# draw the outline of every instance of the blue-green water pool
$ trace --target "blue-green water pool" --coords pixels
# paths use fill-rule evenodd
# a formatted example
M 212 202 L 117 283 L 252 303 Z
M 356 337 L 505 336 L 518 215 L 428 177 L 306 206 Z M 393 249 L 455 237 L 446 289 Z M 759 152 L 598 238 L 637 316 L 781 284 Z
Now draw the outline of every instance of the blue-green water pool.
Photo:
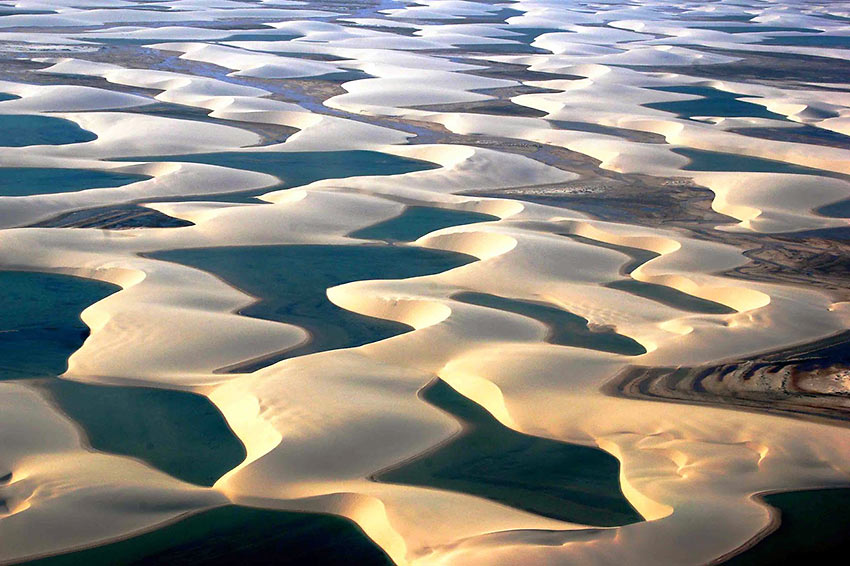
M 357 314 L 338 307 L 329 301 L 326 294 L 328 288 L 358 280 L 381 279 L 398 279 L 439 273 L 474 261 L 473 257 L 457 253 L 415 247 L 362 245 L 352 246 L 297 245 L 293 246 L 252 246 L 191 249 L 156 252 L 148 257 L 188 265 L 211 273 L 260 300 L 256 303 L 241 310 L 242 315 L 299 325 L 310 332 L 311 340 L 308 344 L 273 357 L 239 366 L 238 371 L 252 371 L 281 359 L 326 350 L 353 347 L 391 337 L 412 330 L 407 325 Z
M 597 448 L 565 443 L 523 434 L 505 427 L 483 408 L 458 393 L 443 381 L 437 379 L 420 393 L 423 400 L 449 413 L 463 425 L 464 431 L 450 442 L 416 459 L 375 475 L 377 481 L 438 488 L 472 494 L 535 513 L 562 520 L 597 526 L 617 526 L 641 521 L 642 517 L 635 511 L 622 493 L 619 482 L 619 462 L 615 457 Z
M 640 355 L 646 353 L 646 349 L 636 341 L 609 328 L 602 328 L 592 331 L 588 326 L 588 320 L 570 312 L 545 303 L 508 298 L 484 293 L 470 292 L 461 292 L 452 297 L 458 301 L 519 314 L 540 321 L 550 329 L 550 335 L 547 340 L 553 344 L 583 348 L 626 355 Z
M 675 114 L 680 118 L 691 119 L 697 116 L 739 117 L 765 118 L 786 121 L 786 116 L 771 112 L 764 106 L 740 100 L 744 95 L 737 94 L 705 86 L 671 86 L 655 88 L 655 90 L 700 96 L 701 98 L 693 100 L 674 101 L 651 103 L 644 105 L 647 107 Z
M 7 147 L 21 147 L 35 145 L 60 145 L 92 141 L 98 138 L 95 134 L 82 128 L 73 121 L 49 116 L 31 115 L 18 115 L 0 114 L 0 130 L 2 134 L 0 138 L 0 146 Z
M 88 328 L 79 317 L 82 310 L 117 291 L 119 287 L 103 282 L 58 274 L 14 271 L 0 271 L 0 289 L 4 297 L 4 305 L 0 312 L 0 379 L 17 379 L 58 375 L 67 370 L 67 358 L 82 345 L 89 332 Z
M 82 191 L 87 189 L 119 187 L 151 178 L 145 175 L 86 169 L 43 168 L 35 167 L 6 167 L 0 169 L 0 196 L 24 196 L 44 194 L 51 194 Z
M 496 216 L 472 212 L 421 206 L 410 206 L 405 209 L 401 215 L 351 233 L 350 237 L 369 240 L 384 240 L 402 242 L 408 242 L 413 241 L 429 233 L 446 227 L 499 220 Z

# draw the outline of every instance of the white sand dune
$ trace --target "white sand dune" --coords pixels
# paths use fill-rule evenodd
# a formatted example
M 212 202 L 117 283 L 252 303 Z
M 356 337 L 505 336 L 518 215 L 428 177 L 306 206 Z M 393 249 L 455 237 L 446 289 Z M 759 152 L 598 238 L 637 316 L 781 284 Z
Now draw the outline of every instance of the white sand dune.
M 98 541 L 104 541 L 172 519 L 188 512 L 224 504 L 228 501 L 222 494 L 181 482 L 132 458 L 96 452 L 85 448 L 83 439 L 75 424 L 61 415 L 34 390 L 21 384 L 4 382 L 0 387 L 2 398 L 0 402 L 0 439 L 4 448 L 0 461 L 0 469 L 12 477 L 0 486 L 0 494 L 8 510 L 0 516 L 0 539 L 3 543 L 1 558 L 4 562 L 55 552 Z
M 144 97 L 130 94 L 120 93 L 85 86 L 69 85 L 34 85 L 0 81 L 0 90 L 19 96 L 21 98 L 0 102 L 0 112 L 12 114 L 64 111 L 83 111 L 130 108 L 151 104 L 150 100 Z
M 814 229 L 829 227 L 847 227 L 847 219 L 830 219 L 812 215 L 811 211 L 825 205 L 850 197 L 850 185 L 845 181 L 809 175 L 799 175 L 756 173 L 744 175 L 733 173 L 701 173 L 695 176 L 696 182 L 711 189 L 716 195 L 713 204 L 713 209 L 742 221 L 734 228 L 765 232 L 787 232 L 809 228 Z
M 26 382 L 0 383 L 0 479 L 0 502 L 0 564 L 123 538 L 191 512 L 229 503 L 349 517 L 399 565 L 632 564 L 706 564 L 734 552 L 775 526 L 776 513 L 752 497 L 759 492 L 847 485 L 850 475 L 847 428 L 760 412 L 632 399 L 604 394 L 606 385 L 632 365 L 673 367 L 715 364 L 826 338 L 848 330 L 848 304 L 828 291 L 724 275 L 750 262 L 740 247 L 721 243 L 725 231 L 765 234 L 847 226 L 847 219 L 818 216 L 815 209 L 850 197 L 850 152 L 832 137 L 832 146 L 802 143 L 790 135 L 802 124 L 824 133 L 847 134 L 850 100 L 844 83 L 709 77 L 713 68 L 732 69 L 754 53 L 835 58 L 842 49 L 758 43 L 774 35 L 759 26 L 817 29 L 830 36 L 845 32 L 821 7 L 648 2 L 633 4 L 519 0 L 508 5 L 458 0 L 424 0 L 334 17 L 296 1 L 179 0 L 160 10 L 136 2 L 20 0 L 14 14 L 0 16 L 0 41 L 44 48 L 29 69 L 0 82 L 0 91 L 20 98 L 0 101 L 0 114 L 57 116 L 71 120 L 98 137 L 86 143 L 1 148 L 0 169 L 22 167 L 89 169 L 151 176 L 120 187 L 0 199 L 0 269 L 64 273 L 118 284 L 121 290 L 82 311 L 91 334 L 72 356 L 61 379 L 192 391 L 209 397 L 247 449 L 247 458 L 208 489 L 192 486 L 131 458 L 93 451 L 73 423 Z M 219 371 L 303 345 L 311 337 L 303 327 L 238 314 L 256 300 L 210 273 L 146 256 L 160 250 L 249 245 L 364 245 L 349 233 L 400 216 L 409 205 L 491 214 L 496 220 L 433 230 L 406 246 L 465 253 L 478 260 L 436 275 L 354 282 L 326 289 L 327 300 L 348 311 L 410 325 L 411 331 L 366 345 L 286 359 L 250 374 Z M 438 377 L 515 432 L 601 449 L 620 461 L 620 490 L 645 521 L 608 529 L 556 520 L 463 492 L 375 481 L 376 474 L 451 442 L 462 429 L 457 419 L 421 399 L 421 391 Z M 681 228 L 649 228 L 635 221 L 606 222 L 562 208 L 475 193 L 543 188 L 563 195 L 583 183 L 606 182 L 599 170 L 626 184 L 635 179 L 697 184 L 714 192 L 713 209 L 733 219 L 708 238 Z M 325 179 L 287 190 L 273 190 L 279 178 L 247 170 L 180 162 L 176 155 L 236 151 L 261 153 L 367 150 L 430 162 L 438 167 L 410 173 Z M 560 308 L 587 320 L 589 330 L 615 332 L 643 346 L 647 353 L 634 356 L 552 343 L 552 329 L 529 316 L 459 301 L 459 292 L 483 293 Z M 135 202 L 193 224 L 188 227 L 119 230 L 21 227 L 68 212 Z M 679 115 L 647 105 L 698 102 L 701 97 L 658 88 L 712 87 L 776 114 L 749 116 Z M 734 309 L 727 314 L 708 314 L 607 286 L 623 279 L 655 285 Z M 776 161 L 777 171 L 694 171 L 685 149 Z M 55 54 L 94 39 L 137 40 L 148 47 L 148 60 L 118 41 L 122 60 Z M 143 107 L 158 102 L 209 110 L 214 121 L 157 116 Z M 245 123 L 295 128 L 286 141 L 266 145 Z M 747 33 L 718 30 L 712 17 L 754 15 Z M 211 195 L 265 190 L 259 203 L 219 202 Z M 619 246 L 657 254 L 637 268 Z M 354 70 L 370 76 L 354 80 L 314 81 Z M 754 127 L 790 133 L 757 139 L 746 132 Z M 507 102 L 544 113 L 502 114 Z M 660 136 L 639 142 L 615 129 Z M 563 162 L 564 149 L 592 158 Z M 176 156 L 174 161 L 147 162 L 148 156 Z M 458 111 L 435 105 L 470 103 Z M 227 41 L 245 32 L 251 41 Z
M 323 75 L 344 71 L 340 67 L 324 62 L 290 58 L 258 53 L 231 47 L 198 43 L 167 43 L 153 45 L 153 47 L 169 51 L 181 52 L 180 58 L 195 61 L 214 64 L 234 70 L 233 76 L 245 76 L 269 79 L 276 79 L 306 77 Z
M 425 409 L 413 394 L 436 373 L 486 407 L 510 427 L 559 439 L 597 443 L 619 456 L 624 465 L 624 490 L 646 517 L 669 515 L 674 510 L 670 520 L 652 523 L 656 528 L 677 530 L 690 521 L 687 509 L 674 494 L 680 492 L 662 479 L 667 472 L 646 455 L 646 448 L 640 442 L 637 447 L 628 443 L 631 436 L 622 437 L 622 430 L 630 430 L 624 422 L 607 430 L 617 430 L 617 441 L 608 437 L 610 433 L 587 436 L 587 419 L 568 419 L 562 410 L 555 413 L 558 419 L 548 425 L 533 409 L 540 395 L 555 394 L 547 389 L 560 383 L 557 396 L 569 404 L 570 395 L 581 395 L 583 412 L 591 399 L 633 407 L 617 413 L 631 414 L 638 402 L 600 398 L 592 392 L 627 361 L 606 353 L 589 357 L 600 369 L 598 374 L 583 372 L 588 380 L 587 391 L 570 382 L 568 395 L 561 380 L 550 382 L 538 370 L 512 372 L 514 386 L 496 380 L 494 371 L 470 370 L 470 363 L 477 368 L 483 360 L 539 360 L 543 352 L 566 357 L 574 365 L 576 357 L 589 356 L 569 348 L 535 346 L 544 329 L 520 317 L 478 307 L 463 307 L 446 301 L 448 294 L 474 285 L 474 289 L 523 298 L 538 298 L 541 291 L 547 299 L 601 324 L 618 323 L 618 329 L 646 342 L 650 340 L 640 335 L 636 320 L 629 324 L 623 301 L 612 301 L 607 307 L 620 313 L 583 307 L 592 305 L 594 284 L 617 277 L 617 269 L 626 260 L 620 253 L 595 249 L 559 236 L 547 236 L 545 232 L 529 232 L 519 227 L 528 223 L 522 222 L 515 228 L 491 224 L 487 228 L 448 229 L 422 241 L 423 244 L 482 256 L 487 260 L 443 275 L 392 283 L 350 285 L 336 290 L 329 296 L 349 309 L 403 321 L 422 329 L 413 333 L 362 348 L 367 358 L 343 352 L 326 354 L 332 367 L 348 368 L 343 372 L 357 392 L 345 393 L 340 384 L 327 387 L 326 392 L 337 391 L 341 403 L 330 404 L 330 398 L 323 399 L 327 408 L 339 416 L 347 412 L 347 400 L 356 394 L 363 402 L 353 407 L 362 407 L 344 421 L 330 420 L 315 413 L 315 409 L 298 408 L 294 390 L 276 388 L 269 378 L 304 373 L 305 403 L 308 403 L 319 375 L 330 378 L 317 356 L 283 362 L 250 378 L 226 378 L 225 376 L 203 376 L 229 361 L 258 355 L 245 347 L 263 346 L 260 338 L 276 341 L 278 349 L 287 339 L 288 326 L 252 320 L 228 314 L 241 300 L 238 293 L 224 301 L 226 286 L 211 278 L 205 279 L 200 272 L 128 258 L 113 265 L 124 270 L 118 273 L 138 273 L 141 270 L 146 274 L 141 282 L 137 275 L 107 275 L 103 268 L 92 262 L 99 254 L 81 251 L 92 248 L 92 237 L 87 231 L 70 241 L 59 230 L 24 231 L 19 234 L 44 240 L 52 235 L 63 238 L 65 250 L 53 259 L 43 257 L 43 267 L 82 263 L 82 258 L 88 256 L 87 272 L 78 268 L 75 272 L 122 282 L 127 289 L 86 311 L 84 318 L 92 328 L 92 336 L 84 347 L 73 356 L 67 378 L 102 379 L 95 376 L 127 376 L 118 382 L 143 382 L 166 387 L 224 383 L 211 394 L 255 457 L 228 476 L 221 487 L 233 500 L 256 503 L 262 498 L 263 505 L 340 512 L 359 522 L 369 535 L 387 547 L 397 561 L 478 560 L 491 553 L 489 533 L 506 529 L 553 529 L 553 524 L 543 524 L 529 516 L 491 505 L 475 515 L 486 523 L 469 524 L 467 498 L 430 491 L 415 495 L 416 490 L 382 487 L 363 481 L 365 476 L 390 463 L 404 459 L 452 433 L 451 420 L 440 417 L 445 424 L 428 434 L 425 423 L 436 418 L 439 412 L 418 413 L 400 409 L 403 397 Z M 682 337 L 663 329 L 672 321 L 682 320 L 667 309 L 668 318 L 659 330 L 648 332 L 659 344 L 651 354 L 659 363 L 692 363 L 701 359 L 696 347 L 700 343 L 706 359 L 716 359 L 721 348 L 725 354 L 751 349 L 752 351 L 780 344 L 779 341 L 793 342 L 812 337 L 812 329 L 799 324 L 799 315 L 807 309 L 798 292 L 782 298 L 782 289 L 772 292 L 767 310 L 753 326 L 699 326 L 692 315 L 684 317 L 695 329 L 688 345 L 681 345 Z M 351 432 L 354 422 L 365 426 L 366 436 L 343 445 L 358 446 L 361 451 L 375 438 L 372 418 L 401 434 L 426 435 L 420 441 L 401 435 L 396 443 L 387 443 L 385 436 L 375 447 L 387 452 L 386 465 L 371 459 L 367 450 L 358 459 L 345 459 L 347 466 L 356 466 L 341 476 L 325 477 L 315 475 L 319 470 L 328 470 L 339 450 L 329 449 L 309 457 L 302 450 L 315 451 L 315 437 L 303 420 L 308 413 L 328 427 L 327 434 L 339 435 L 337 425 Z M 234 215 L 221 215 L 242 210 L 248 215 L 252 209 L 284 207 L 296 211 L 316 192 L 310 188 L 304 196 L 272 205 L 223 208 L 212 215 L 197 215 L 192 217 L 199 225 L 145 236 L 143 233 L 116 245 L 126 253 L 130 249 L 172 247 L 182 245 L 200 245 L 197 235 L 204 224 L 218 222 L 222 227 L 207 233 L 207 240 L 227 233 L 223 227 L 228 224 L 234 227 L 246 225 Z M 574 230 L 587 236 L 625 244 L 646 246 L 670 257 L 673 263 L 665 268 L 658 266 L 662 273 L 675 273 L 677 262 L 693 278 L 693 266 L 685 258 L 701 261 L 709 254 L 708 250 L 695 250 L 673 262 L 674 258 L 691 248 L 681 241 L 672 246 L 645 230 L 645 236 L 620 237 L 611 234 L 612 227 L 602 225 L 593 231 L 586 221 L 572 225 Z M 414 372 L 408 393 L 392 388 L 394 397 L 387 390 L 370 395 L 349 380 L 352 372 L 363 372 L 364 379 L 375 381 L 374 363 L 369 358 L 379 360 L 394 384 L 401 378 L 397 368 L 410 367 Z M 731 547 L 758 531 L 770 517 L 759 506 L 729 523 L 728 538 L 721 537 L 716 544 Z M 424 532 L 415 526 L 424 509 L 442 508 L 445 530 Z M 728 521 L 730 514 L 741 513 L 740 500 L 748 495 L 751 484 L 728 497 L 728 504 L 714 504 L 718 514 Z M 231 332 L 242 337 L 225 348 L 223 341 L 213 349 L 217 354 L 213 358 L 208 353 L 197 358 L 198 344 L 210 344 L 214 337 L 225 339 Z M 390 425 L 386 410 L 374 411 L 374 402 L 388 403 L 410 424 L 401 427 L 401 420 Z M 512 555 L 515 558 L 543 551 L 532 540 L 513 548 Z M 380 501 L 385 512 L 377 518 L 356 501 Z M 725 251 L 719 247 L 716 263 L 707 265 L 708 270 L 734 264 L 734 254 L 729 259 L 720 259 Z M 651 488 L 645 485 L 647 468 L 660 475 L 657 481 L 666 488 Z M 362 494 L 343 498 L 352 500 L 340 509 L 338 499 L 315 499 L 340 493 Z M 156 321 L 179 312 L 186 327 Z M 807 426 L 773 417 L 767 419 L 770 427 L 777 427 L 776 420 L 795 429 Z M 286 474 L 276 463 L 277 458 L 262 456 L 268 453 L 292 454 L 279 461 L 290 470 Z M 533 295 L 517 283 L 534 280 L 539 282 Z M 137 345 L 143 342 L 146 345 L 144 362 L 128 354 L 139 351 Z M 465 533 L 462 551 L 452 549 L 458 533 Z M 526 215 L 551 213 L 544 206 L 527 209 Z M 276 411 L 272 401 L 286 399 L 289 409 Z M 375 301 L 377 297 L 396 297 L 389 308 Z M 667 344 L 652 333 L 665 332 L 675 338 Z M 252 417 L 249 407 L 258 402 L 265 409 Z M 834 468 L 821 472 L 818 481 L 834 477 Z M 427 305 L 449 306 L 450 317 Z M 644 535 L 638 535 L 628 548 L 639 548 Z M 245 242 L 262 242 L 273 238 L 256 235 Z M 795 318 L 795 326 L 783 323 L 783 313 Z M 27 249 L 33 247 L 20 242 L 5 249 Z M 183 336 L 179 349 L 175 349 L 174 331 Z M 520 345 L 523 339 L 532 352 L 527 358 Z M 257 329 L 257 338 L 248 340 L 249 326 Z M 697 451 L 707 441 L 689 440 Z M 706 493 L 716 497 L 713 490 L 719 489 L 710 481 Z M 489 287 L 482 287 L 482 273 L 488 273 Z M 274 489 L 274 478 L 287 478 L 287 481 Z M 665 319 L 644 322 L 642 325 L 651 328 Z M 292 425 L 285 415 L 303 415 Z M 292 233 L 311 233 L 307 224 Z M 307 435 L 302 442 L 295 442 L 292 434 Z M 564 362 L 545 364 L 542 367 L 564 367 Z M 79 260 L 68 251 L 79 246 Z M 705 553 L 717 552 L 717 546 L 707 545 Z M 4 258 L 6 264 L 19 264 L 20 260 Z M 670 433 L 690 440 L 687 432 Z M 185 284 L 191 272 L 195 279 L 191 285 Z M 741 333 L 730 335 L 731 328 L 741 328 Z M 652 411 L 641 411 L 653 422 Z M 412 182 L 423 174 L 408 174 Z M 570 268 L 578 263 L 585 268 L 579 271 Z M 764 330 L 759 343 L 755 330 Z M 571 529 L 569 525 L 557 525 L 558 530 Z M 494 357 L 494 347 L 505 353 Z M 500 329 L 501 335 L 495 335 L 488 329 Z M 230 243 L 237 232 L 225 236 Z M 810 301 L 817 300 L 818 293 L 811 293 Z M 759 478 L 758 490 L 772 483 L 763 484 Z M 720 333 L 706 340 L 706 333 Z M 171 239 L 172 244 L 152 240 Z M 819 324 L 821 333 L 831 331 Z M 578 430 L 568 423 L 581 423 Z M 647 552 L 646 556 L 658 558 L 657 554 Z M 293 465 L 302 466 L 296 475 Z M 706 509 L 697 506 L 701 517 Z M 283 380 L 294 388 L 291 378 Z M 468 238 L 451 237 L 468 233 Z M 402 543 L 405 550 L 393 550 Z M 647 264 L 645 271 L 660 260 Z M 252 383 L 263 384 L 259 391 Z M 297 333 L 288 343 L 296 343 Z M 525 417 L 525 407 L 533 410 Z M 800 338 L 787 333 L 800 332 Z M 326 204 L 317 208 L 327 212 Z M 595 383 L 589 376 L 599 375 Z M 189 311 L 184 305 L 196 305 Z M 159 358 L 152 357 L 153 352 L 159 352 Z M 723 450 L 711 444 L 711 450 Z M 634 459 L 635 472 L 629 466 Z M 645 536 L 663 536 L 647 532 Z M 274 236 L 280 242 L 284 235 Z

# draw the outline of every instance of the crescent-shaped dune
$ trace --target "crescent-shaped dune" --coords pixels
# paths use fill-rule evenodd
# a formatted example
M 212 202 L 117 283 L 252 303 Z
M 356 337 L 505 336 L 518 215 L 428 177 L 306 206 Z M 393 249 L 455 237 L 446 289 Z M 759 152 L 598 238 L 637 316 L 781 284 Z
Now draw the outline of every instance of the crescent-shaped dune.
M 422 566 L 716 564 L 776 555 L 813 560 L 847 546 L 824 529 L 817 541 L 793 533 L 811 490 L 850 486 L 848 415 L 847 203 L 850 196 L 850 93 L 846 79 L 847 11 L 837 4 L 610 2 L 436 0 L 358 4 L 311 2 L 22 0 L 0 6 L 0 125 L 11 141 L 0 140 L 0 346 L 0 565 L 55 560 L 79 563 L 230 563 L 290 559 L 285 542 L 321 554 L 354 539 L 388 563 Z M 277 538 L 247 521 L 222 538 L 191 529 L 246 506 L 280 514 L 300 527 Z M 216 463 L 197 461 L 204 482 L 185 474 L 185 460 L 229 449 Z M 54 119 L 79 137 L 63 140 L 47 126 Z M 74 405 L 61 395 L 62 387 L 75 387 Z M 193 438 L 204 439 L 197 451 L 181 449 Z M 82 292 L 87 284 L 111 291 Z

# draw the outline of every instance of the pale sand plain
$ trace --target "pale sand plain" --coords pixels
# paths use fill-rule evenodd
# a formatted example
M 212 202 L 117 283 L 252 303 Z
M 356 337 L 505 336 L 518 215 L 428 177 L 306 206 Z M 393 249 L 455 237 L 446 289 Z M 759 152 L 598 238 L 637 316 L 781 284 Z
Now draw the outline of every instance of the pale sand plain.
M 126 538 L 192 512 L 228 504 L 335 514 L 350 519 L 397 564 L 702 564 L 723 559 L 755 543 L 777 526 L 777 514 L 756 494 L 849 485 L 850 460 L 847 426 L 715 404 L 684 404 L 609 395 L 605 387 L 632 365 L 672 367 L 714 364 L 828 338 L 848 329 L 848 306 L 842 297 L 823 288 L 725 276 L 751 262 L 743 247 L 722 241 L 726 232 L 765 235 L 847 227 L 847 219 L 821 216 L 815 209 L 850 198 L 848 149 L 747 137 L 746 128 L 803 125 L 847 133 L 848 94 L 841 88 L 690 76 L 689 66 L 733 64 L 740 58 L 719 51 L 746 51 L 767 35 L 761 24 L 846 33 L 846 22 L 824 17 L 834 6 L 752 6 L 752 33 L 704 30 L 661 1 L 573 10 L 559 2 L 520 0 L 508 6 L 464 1 L 427 0 L 351 18 L 289 2 L 250 6 L 225 0 L 180 0 L 159 11 L 68 0 L 51 4 L 50 13 L 1 15 L 4 40 L 44 45 L 36 73 L 68 84 L 0 82 L 0 91 L 20 98 L 0 102 L 0 114 L 59 116 L 97 135 L 92 142 L 1 149 L 2 167 L 52 167 L 143 174 L 152 178 L 120 187 L 0 198 L 0 264 L 5 269 L 69 274 L 115 283 L 121 290 L 81 312 L 91 334 L 71 357 L 61 379 L 104 385 L 132 385 L 197 392 L 211 399 L 246 449 L 247 458 L 208 489 L 188 484 L 135 459 L 92 450 L 72 422 L 24 381 L 0 383 L 3 445 L 0 492 L 0 562 L 11 563 Z M 157 251 L 227 246 L 321 245 L 360 246 L 351 233 L 398 216 L 409 204 L 483 213 L 497 220 L 436 230 L 404 245 L 466 254 L 478 260 L 441 273 L 397 280 L 357 281 L 326 289 L 330 302 L 349 311 L 405 324 L 414 330 L 367 345 L 286 359 L 251 373 L 226 373 L 219 370 L 302 346 L 311 336 L 298 325 L 239 315 L 256 300 L 210 272 L 149 257 Z M 528 435 L 597 448 L 617 457 L 621 492 L 644 521 L 603 528 L 540 515 L 460 491 L 374 481 L 375 475 L 448 442 L 462 431 L 458 421 L 419 396 L 436 377 L 482 407 L 506 427 Z M 712 209 L 730 219 L 716 224 L 712 239 L 680 229 L 605 221 L 566 208 L 497 196 L 500 191 L 536 190 L 590 181 L 585 170 L 513 150 L 506 139 L 583 154 L 599 169 L 628 178 L 685 178 L 713 192 Z M 413 172 L 323 179 L 275 191 L 283 176 L 176 159 L 183 155 L 238 151 L 246 154 L 368 150 L 432 164 Z M 635 340 L 647 353 L 631 356 L 549 343 L 547 325 L 528 317 L 455 299 L 466 291 L 546 303 Z M 191 226 L 116 230 L 26 227 L 71 211 L 138 202 Z M 711 116 L 686 118 L 646 105 L 699 99 L 657 87 L 708 86 L 743 97 L 786 119 Z M 137 40 L 180 70 L 137 68 L 126 62 L 105 63 L 57 48 L 102 39 Z M 802 171 L 693 171 L 681 149 L 711 151 L 806 168 Z M 727 307 L 724 313 L 698 313 L 610 287 L 623 279 L 664 287 Z M 541 118 L 428 110 L 428 106 L 500 100 L 500 91 L 520 86 L 538 90 L 509 96 L 510 103 L 544 112 Z M 287 99 L 286 80 L 355 72 L 368 75 L 339 83 L 344 92 L 319 101 Z M 666 143 L 643 143 L 608 134 L 556 128 L 555 121 L 588 123 L 661 135 Z M 233 125 L 145 114 L 144 106 L 157 102 L 200 108 Z M 226 27 L 247 20 L 296 37 L 282 40 L 241 40 Z M 518 65 L 553 78 L 531 80 L 486 75 L 489 63 Z M 291 127 L 298 131 L 281 143 L 267 144 L 245 122 Z M 696 3 L 684 10 L 695 21 L 742 8 Z M 501 51 L 529 28 L 545 28 L 529 42 L 535 53 Z M 255 203 L 182 198 L 239 192 L 261 195 Z M 778 51 L 835 58 L 837 49 L 786 46 Z M 652 258 L 626 273 L 627 248 L 651 252 Z M 75 76 L 106 80 L 101 87 L 75 85 Z M 37 11 L 46 5 L 22 0 L 15 9 Z M 109 85 L 144 89 L 145 95 L 109 89 Z M 439 136 L 457 136 L 470 142 L 441 143 Z

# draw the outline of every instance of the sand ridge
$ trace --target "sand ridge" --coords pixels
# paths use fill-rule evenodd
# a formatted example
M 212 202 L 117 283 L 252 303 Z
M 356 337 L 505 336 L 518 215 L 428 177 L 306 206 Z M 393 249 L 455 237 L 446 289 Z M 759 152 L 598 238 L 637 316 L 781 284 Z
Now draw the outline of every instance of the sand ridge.
M 142 96 L 104 87 L 0 82 L 0 91 L 20 97 L 0 102 L 0 113 L 66 117 L 98 137 L 87 143 L 2 149 L 1 167 L 44 167 L 133 173 L 151 177 L 125 186 L 0 198 L 0 265 L 3 269 L 63 273 L 116 283 L 121 290 L 81 312 L 91 334 L 71 358 L 62 380 L 192 391 L 211 399 L 245 447 L 248 457 L 208 489 L 184 483 L 133 459 L 90 450 L 70 421 L 26 384 L 5 381 L 0 389 L 0 431 L 9 432 L 0 472 L 13 474 L 0 488 L 8 512 L 0 515 L 0 562 L 59 552 L 139 532 L 186 513 L 228 503 L 335 514 L 351 519 L 398 564 L 703 564 L 734 551 L 764 533 L 775 518 L 753 493 L 848 484 L 847 428 L 765 414 L 608 396 L 601 390 L 629 366 L 684 366 L 734 359 L 825 338 L 847 330 L 847 305 L 818 290 L 724 276 L 749 261 L 741 248 L 674 230 L 603 221 L 556 206 L 469 194 L 473 191 L 568 186 L 584 174 L 538 160 L 539 155 L 460 143 L 414 143 L 413 124 L 460 136 L 522 141 L 576 152 L 617 173 L 689 179 L 713 192 L 712 209 L 736 220 L 721 229 L 756 234 L 845 227 L 846 219 L 820 216 L 814 209 L 848 198 L 848 150 L 779 140 L 751 140 L 739 128 L 770 125 L 780 119 L 680 115 L 656 107 L 703 97 L 659 88 L 707 87 L 738 96 L 792 122 L 844 133 L 847 94 L 816 88 L 788 89 L 741 80 L 707 81 L 687 73 L 689 66 L 732 65 L 769 32 L 737 33 L 705 30 L 651 2 L 580 10 L 541 0 L 518 0 L 506 15 L 494 4 L 453 0 L 430 0 L 347 19 L 292 3 L 292 9 L 220 1 L 181 0 L 166 10 L 139 10 L 133 1 L 111 9 L 69 0 L 54 5 L 55 13 L 1 16 L 2 28 L 55 28 L 56 42 L 130 37 L 181 59 L 179 70 L 147 69 L 80 58 L 38 58 L 43 76 L 77 75 L 156 92 Z M 468 254 L 476 261 L 439 273 L 402 279 L 354 281 L 325 289 L 328 301 L 348 311 L 408 325 L 413 330 L 369 344 L 285 359 L 252 373 L 223 373 L 222 369 L 296 348 L 311 338 L 301 325 L 240 315 L 256 299 L 209 272 L 149 257 L 157 251 L 230 246 L 363 246 L 351 233 L 395 217 L 412 205 L 491 214 L 495 220 L 434 230 L 401 247 Z M 558 520 L 463 492 L 374 481 L 376 474 L 448 442 L 461 431 L 457 420 L 420 397 L 436 377 L 483 408 L 505 427 L 527 435 L 599 448 L 620 461 L 620 490 L 645 521 L 609 529 Z M 177 159 L 180 155 L 232 152 L 259 154 L 359 150 L 426 162 L 434 167 L 407 173 L 326 178 L 284 190 L 275 175 Z M 638 356 L 549 343 L 550 328 L 534 317 L 457 300 L 468 291 L 559 308 L 586 320 L 589 330 L 611 329 L 647 350 Z M 173 228 L 88 229 L 24 227 L 69 211 L 136 202 L 191 225 Z M 369 76 L 339 80 L 342 91 L 323 100 L 320 108 L 269 90 L 275 82 L 355 71 Z M 726 153 L 807 168 L 806 172 L 694 170 L 682 149 Z M 816 9 L 752 7 L 762 15 L 750 25 L 832 28 Z M 699 312 L 610 285 L 621 281 L 651 285 L 725 307 L 725 312 Z M 295 39 L 230 41 L 231 34 L 182 22 L 231 22 L 260 22 Z M 505 101 L 546 114 L 538 117 L 441 110 L 438 105 Z M 559 122 L 578 122 L 659 134 L 667 143 L 641 143 L 611 134 L 557 127 Z M 144 113 L 144 106 L 158 102 L 203 109 L 224 123 Z M 244 123 L 281 125 L 298 130 L 283 142 L 265 145 Z M 552 79 L 488 76 L 489 65 L 518 65 Z M 536 51 L 502 55 L 520 40 L 528 27 L 546 28 L 527 42 Z M 783 45 L 783 52 L 834 58 L 836 50 Z M 215 196 L 242 191 L 260 195 L 254 202 L 218 201 Z M 197 62 L 225 70 L 212 78 L 184 70 Z M 629 248 L 651 257 L 630 270 Z M 705 5 L 685 6 L 697 23 Z M 466 51 L 475 52 L 457 61 L 441 54 Z M 38 532 L 57 532 L 47 547 Z

